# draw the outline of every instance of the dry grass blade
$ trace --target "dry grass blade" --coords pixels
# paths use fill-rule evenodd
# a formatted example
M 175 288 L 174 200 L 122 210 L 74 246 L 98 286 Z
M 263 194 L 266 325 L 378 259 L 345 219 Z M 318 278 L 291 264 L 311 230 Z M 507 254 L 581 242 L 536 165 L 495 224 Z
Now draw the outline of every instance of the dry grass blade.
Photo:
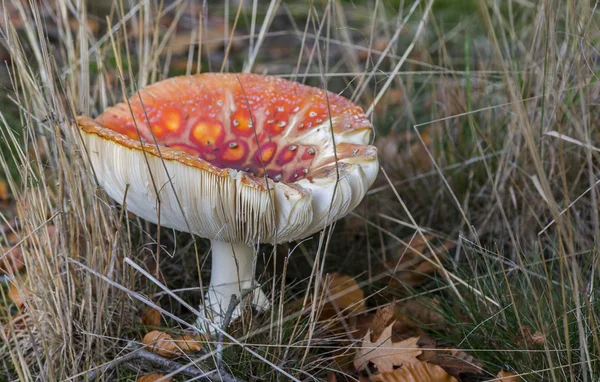
M 24 268 L 25 264 L 23 257 L 23 251 L 21 247 L 12 248 L 6 247 L 0 247 L 0 273 L 16 273 Z

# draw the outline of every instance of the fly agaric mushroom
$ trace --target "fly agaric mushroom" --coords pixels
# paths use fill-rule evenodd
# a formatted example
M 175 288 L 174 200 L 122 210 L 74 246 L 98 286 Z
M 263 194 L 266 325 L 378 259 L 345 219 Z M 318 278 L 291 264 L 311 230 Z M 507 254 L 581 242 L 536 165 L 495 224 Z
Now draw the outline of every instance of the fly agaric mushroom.
M 77 121 L 97 179 L 108 195 L 117 201 L 122 201 L 128 187 L 126 208 L 143 219 L 177 230 L 186 231 L 211 240 L 212 252 L 212 273 L 203 313 L 212 317 L 215 324 L 221 323 L 231 297 L 252 286 L 254 279 L 253 273 L 254 247 L 260 243 L 286 242 L 307 237 L 353 210 L 363 198 L 379 171 L 376 149 L 368 144 L 371 125 L 360 107 L 336 94 L 275 77 L 250 74 L 206 74 L 172 78 L 146 87 L 133 96 L 128 103 L 121 103 L 109 108 L 94 120 L 80 116 Z M 254 291 L 253 304 L 266 309 L 269 301 L 259 288 Z

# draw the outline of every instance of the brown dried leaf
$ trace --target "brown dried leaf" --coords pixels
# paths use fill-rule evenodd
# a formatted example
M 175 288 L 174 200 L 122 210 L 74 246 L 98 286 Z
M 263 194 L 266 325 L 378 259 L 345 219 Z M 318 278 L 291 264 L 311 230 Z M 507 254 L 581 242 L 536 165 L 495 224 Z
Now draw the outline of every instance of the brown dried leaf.
M 329 274 L 328 281 L 325 286 L 324 299 L 325 302 L 320 315 L 320 320 L 325 320 L 335 316 L 342 311 L 345 315 L 364 312 L 366 310 L 365 303 L 364 293 L 353 278 L 347 275 L 343 275 L 336 273 Z
M 25 264 L 24 263 L 23 252 L 21 246 L 19 246 L 9 250 L 13 247 L 0 247 L 0 273 L 15 273 L 19 271 L 24 268 Z
M 49 253 L 53 253 L 58 248 L 59 240 L 59 233 L 57 227 L 53 225 L 47 225 L 43 228 L 36 232 L 31 232 L 30 237 L 31 245 L 40 247 L 48 249 Z
M 326 381 L 329 382 L 337 382 L 337 378 L 335 373 L 331 371 L 328 371 L 327 373 L 327 377 Z
M 376 104 L 375 108 L 376 112 L 383 112 L 391 106 L 397 106 L 401 105 L 403 100 L 404 94 L 402 89 L 396 88 L 390 88 L 384 95 L 382 99 Z
M 20 309 L 24 306 L 23 299 L 23 294 L 21 288 L 17 287 L 14 283 L 10 283 L 10 285 L 7 294 L 10 300 Z
M 458 380 L 447 373 L 439 366 L 423 362 L 409 363 L 400 368 L 388 373 L 383 373 L 372 376 L 372 381 L 393 382 L 458 382 Z
M 149 351 L 156 353 L 165 357 L 174 357 L 182 354 L 175 344 L 171 335 L 157 330 L 155 330 L 146 334 L 142 340 L 143 344 L 147 345 Z
M 545 336 L 539 331 L 534 332 L 531 337 L 532 342 L 536 345 L 544 345 L 545 343 Z
M 202 34 L 202 52 L 213 52 L 224 51 L 230 40 L 225 40 L 225 20 L 217 17 L 212 17 L 208 19 L 207 28 L 203 29 Z M 169 47 L 174 57 L 180 57 L 187 56 L 191 41 L 191 31 L 187 28 L 179 28 L 171 37 L 169 43 Z M 236 51 L 241 47 L 240 43 L 234 40 L 231 46 L 231 51 Z M 195 37 L 193 44 L 195 47 L 199 44 Z M 235 35 L 230 35 L 229 38 L 235 38 Z
M 532 334 L 530 326 L 520 326 L 519 334 L 515 337 L 514 341 L 519 345 L 525 347 L 525 346 L 529 347 L 533 347 L 535 345 L 543 345 L 545 342 L 545 337 L 539 330 Z
M 154 381 L 168 382 L 172 381 L 172 377 L 165 378 L 165 374 L 155 373 L 151 373 L 140 377 L 137 380 L 137 382 L 156 382 Z
M 423 354 L 417 358 L 423 361 L 440 366 L 451 375 L 458 376 L 462 373 L 470 373 L 479 374 L 483 372 L 482 365 L 469 354 L 463 351 L 455 349 L 437 349 L 433 350 L 423 350 Z
M 96 36 L 100 28 L 100 24 L 97 20 L 92 18 L 87 18 L 86 21 L 87 31 Z M 69 21 L 70 28 L 74 31 L 75 31 L 79 28 L 80 24 L 79 20 L 75 18 L 71 18 Z
M 493 381 L 512 382 L 520 382 L 521 378 L 516 374 L 502 370 L 501 370 Z
M 390 320 L 394 317 L 395 305 L 395 301 L 390 304 L 383 307 L 378 308 L 371 324 L 371 339 L 378 339 L 384 331 L 389 325 Z
M 195 337 L 187 335 L 173 338 L 171 335 L 157 330 L 153 330 L 145 335 L 142 341 L 144 344 L 148 346 L 148 350 L 166 357 L 173 357 L 181 355 L 185 352 L 197 352 L 202 350 L 202 346 L 205 341 L 204 337 L 200 336 Z
M 401 134 L 394 132 L 378 138 L 375 143 L 376 147 L 380 150 L 379 155 L 383 164 L 402 170 L 404 176 L 410 176 L 418 172 L 422 172 L 431 168 L 432 160 L 430 154 L 435 155 L 433 142 L 439 138 L 439 129 L 432 125 L 431 127 L 427 127 L 418 134 L 412 131 Z M 387 99 L 390 104 L 401 104 L 403 100 L 403 95 L 400 91 L 393 94 L 391 90 Z
M 141 319 L 142 322 L 144 326 L 149 327 L 156 327 L 160 326 L 161 318 L 161 316 L 160 311 L 152 307 L 147 307 L 142 314 Z
M 393 278 L 391 286 L 398 285 L 419 286 L 440 270 L 437 264 L 439 260 L 442 264 L 444 261 L 442 254 L 447 252 L 453 245 L 451 241 L 446 241 L 441 245 L 436 247 L 431 241 L 434 239 L 434 235 L 425 235 L 425 237 L 418 236 L 407 240 L 408 247 L 403 247 L 398 250 L 396 258 L 387 261 L 384 265 L 387 271 Z M 428 241 L 434 251 L 433 255 L 427 245 Z
M 443 315 L 439 311 L 439 300 L 428 298 L 423 298 L 414 299 L 406 301 L 396 306 L 394 313 L 394 318 L 398 321 L 400 321 L 415 327 L 423 325 L 427 325 L 435 329 L 440 329 L 443 327 L 444 319 Z
M 202 350 L 203 346 L 203 342 L 205 342 L 204 338 L 200 336 L 198 337 L 193 337 L 189 335 L 187 335 L 180 337 L 175 337 L 173 340 L 175 345 L 180 349 L 185 352 L 197 352 Z
M 0 181 L 0 201 L 7 201 L 11 198 L 8 189 L 8 187 L 5 181 L 1 180 Z
M 396 343 L 391 342 L 393 324 L 388 326 L 374 344 L 371 340 L 371 335 L 370 330 L 365 336 L 359 350 L 356 354 L 354 362 L 355 368 L 359 371 L 364 369 L 370 362 L 374 364 L 380 372 L 393 372 L 394 368 L 416 362 L 420 362 L 416 357 L 422 353 L 417 344 L 419 337 L 412 337 Z

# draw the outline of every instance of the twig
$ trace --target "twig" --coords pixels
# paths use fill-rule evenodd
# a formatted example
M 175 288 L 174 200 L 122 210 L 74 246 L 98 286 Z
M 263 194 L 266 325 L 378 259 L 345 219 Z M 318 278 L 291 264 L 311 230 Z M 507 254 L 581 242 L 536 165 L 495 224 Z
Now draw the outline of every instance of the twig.
M 243 289 L 240 293 L 239 299 L 236 295 L 232 295 L 226 312 L 224 318 L 222 327 L 223 331 L 228 327 L 232 319 L 235 310 L 238 305 L 250 294 L 260 286 L 260 284 L 255 284 L 249 288 Z M 223 342 L 223 333 L 221 332 L 218 337 L 218 342 Z
M 183 368 L 181 364 L 166 358 L 160 355 L 144 349 L 139 349 L 119 358 L 114 360 L 88 373 L 88 380 L 95 381 L 102 375 L 108 371 L 123 363 L 130 362 L 137 360 L 142 360 L 147 361 L 159 366 L 162 370 L 170 372 L 177 370 L 181 374 L 192 377 L 196 377 L 201 381 L 241 382 L 223 370 L 204 371 L 195 366 L 190 366 Z

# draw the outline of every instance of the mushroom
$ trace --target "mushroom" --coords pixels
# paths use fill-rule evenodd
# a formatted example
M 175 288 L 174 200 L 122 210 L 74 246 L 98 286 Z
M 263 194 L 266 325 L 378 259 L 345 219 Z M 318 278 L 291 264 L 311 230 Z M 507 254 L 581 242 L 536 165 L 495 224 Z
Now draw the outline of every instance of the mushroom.
M 363 198 L 379 171 L 376 148 L 368 145 L 371 125 L 361 108 L 340 95 L 272 76 L 206 73 L 197 75 L 176 77 L 145 87 L 126 102 L 108 108 L 94 120 L 84 116 L 77 119 L 83 142 L 99 183 L 109 196 L 120 203 L 127 194 L 126 208 L 143 219 L 211 240 L 212 258 L 211 279 L 202 313 L 220 325 L 231 298 L 254 284 L 253 266 L 255 247 L 260 243 L 280 243 L 305 238 L 352 211 Z M 261 289 L 253 291 L 252 303 L 259 308 L 268 308 L 269 301 Z M 240 315 L 239 307 L 233 317 Z

